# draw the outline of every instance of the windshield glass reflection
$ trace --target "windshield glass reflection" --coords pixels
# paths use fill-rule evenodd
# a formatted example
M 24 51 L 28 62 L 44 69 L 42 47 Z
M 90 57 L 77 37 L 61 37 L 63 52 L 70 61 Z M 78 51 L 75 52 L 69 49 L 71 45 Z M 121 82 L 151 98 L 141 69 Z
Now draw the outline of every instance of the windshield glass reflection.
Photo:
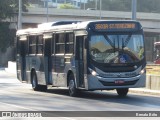
M 143 59 L 144 57 L 144 45 L 143 36 L 141 35 L 92 35 L 89 44 L 90 48 L 90 52 L 91 58 L 95 61 L 99 63 L 130 63 L 137 62 Z

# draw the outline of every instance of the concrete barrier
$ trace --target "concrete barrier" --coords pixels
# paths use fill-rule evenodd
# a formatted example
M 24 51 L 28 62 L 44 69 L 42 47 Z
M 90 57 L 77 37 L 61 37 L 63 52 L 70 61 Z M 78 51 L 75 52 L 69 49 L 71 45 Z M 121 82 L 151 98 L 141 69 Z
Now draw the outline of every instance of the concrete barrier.
M 152 90 L 160 90 L 160 76 L 153 76 L 152 74 L 151 78 L 150 82 L 151 80 L 150 85 Z
M 147 89 L 151 89 L 151 75 L 146 75 L 146 87 Z
M 146 77 L 146 87 L 147 89 L 156 90 L 160 90 L 160 75 L 154 75 L 148 74 Z

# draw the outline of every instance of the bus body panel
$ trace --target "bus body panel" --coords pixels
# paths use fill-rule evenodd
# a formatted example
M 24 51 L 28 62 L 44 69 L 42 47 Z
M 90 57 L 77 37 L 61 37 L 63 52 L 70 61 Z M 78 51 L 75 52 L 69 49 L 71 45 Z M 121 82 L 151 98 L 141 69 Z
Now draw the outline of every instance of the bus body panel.
M 17 61 L 16 59 L 17 65 L 17 78 L 21 81 L 26 81 L 27 80 L 26 77 L 26 68 L 25 57 L 21 56 L 17 56 Z
M 95 77 L 91 75 L 88 75 L 88 90 L 107 90 L 121 88 L 132 88 L 145 87 L 145 83 L 146 75 L 144 74 L 139 77 L 137 82 L 133 85 L 127 85 L 123 86 L 125 85 L 120 85 L 106 86 L 102 84 L 102 83 L 99 81 L 100 80 Z M 111 83 L 115 83 L 113 81 L 118 80 L 124 80 L 125 81 L 124 79 L 118 79 L 116 78 L 111 81 L 113 82 Z M 131 77 L 130 79 L 126 79 L 126 81 L 127 81 L 131 80 L 132 82 L 133 80 Z M 108 81 L 107 82 L 111 79 L 107 79 L 104 81 Z
M 65 78 L 64 68 L 65 66 L 64 59 L 64 55 L 56 55 L 51 57 L 52 61 L 52 76 L 53 86 L 58 86 L 65 87 L 66 85 L 66 81 L 64 80 Z
M 141 87 L 145 87 L 145 82 L 146 78 L 145 71 L 143 72 L 145 73 L 139 74 L 141 72 L 141 68 L 143 67 L 139 67 L 139 68 L 132 72 L 121 72 L 115 73 L 114 72 L 112 76 L 116 76 L 115 77 L 110 77 L 108 76 L 112 74 L 113 73 L 110 73 L 106 73 L 98 69 L 97 70 L 98 74 L 104 75 L 102 76 L 104 77 L 97 75 L 99 76 L 88 75 L 88 90 L 100 90 L 122 88 L 132 88 Z M 126 74 L 129 75 L 135 74 L 135 76 L 129 77 L 130 76 L 126 76 Z M 123 77 L 120 77 L 121 76 Z
M 49 71 L 47 69 L 49 68 L 46 67 L 48 63 L 47 64 L 48 58 L 41 55 L 37 56 L 33 55 L 28 55 L 26 58 L 27 73 L 27 77 L 28 83 L 31 83 L 31 73 L 33 69 L 36 73 L 38 81 L 38 84 L 45 85 L 47 84 L 48 77 L 46 77 L 47 73 L 44 73 Z

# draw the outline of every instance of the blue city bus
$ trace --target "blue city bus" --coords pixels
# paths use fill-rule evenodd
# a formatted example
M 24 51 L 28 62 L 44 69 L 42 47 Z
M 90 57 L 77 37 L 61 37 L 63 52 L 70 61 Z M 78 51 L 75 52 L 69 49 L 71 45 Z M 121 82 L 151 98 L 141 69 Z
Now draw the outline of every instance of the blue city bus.
M 24 81 L 32 84 L 33 90 L 40 91 L 45 91 L 49 85 L 57 87 L 67 87 L 69 90 L 69 96 L 77 96 L 80 91 L 84 90 L 88 91 L 99 90 L 111 90 L 116 89 L 119 96 L 126 96 L 128 92 L 129 88 L 137 88 L 145 86 L 146 74 L 146 61 L 144 39 L 143 31 L 142 27 L 140 23 L 136 21 L 92 21 L 79 22 L 72 24 L 62 25 L 58 25 L 49 27 L 26 29 L 21 30 L 17 31 L 17 77 L 20 81 Z

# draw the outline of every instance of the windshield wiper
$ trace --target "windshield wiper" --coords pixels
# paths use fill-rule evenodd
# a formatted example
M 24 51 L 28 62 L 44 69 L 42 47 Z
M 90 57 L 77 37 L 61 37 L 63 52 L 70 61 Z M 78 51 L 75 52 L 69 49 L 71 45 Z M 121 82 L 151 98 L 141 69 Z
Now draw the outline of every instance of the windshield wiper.
M 132 35 L 131 34 L 129 35 L 128 36 L 126 39 L 125 41 L 122 37 L 122 51 L 124 47 L 126 47 Z
M 113 43 L 112 40 L 106 35 L 104 35 L 105 38 L 114 50 L 114 54 L 115 52 L 115 38 Z
M 122 50 L 123 52 L 124 44 L 124 39 L 122 37 Z

